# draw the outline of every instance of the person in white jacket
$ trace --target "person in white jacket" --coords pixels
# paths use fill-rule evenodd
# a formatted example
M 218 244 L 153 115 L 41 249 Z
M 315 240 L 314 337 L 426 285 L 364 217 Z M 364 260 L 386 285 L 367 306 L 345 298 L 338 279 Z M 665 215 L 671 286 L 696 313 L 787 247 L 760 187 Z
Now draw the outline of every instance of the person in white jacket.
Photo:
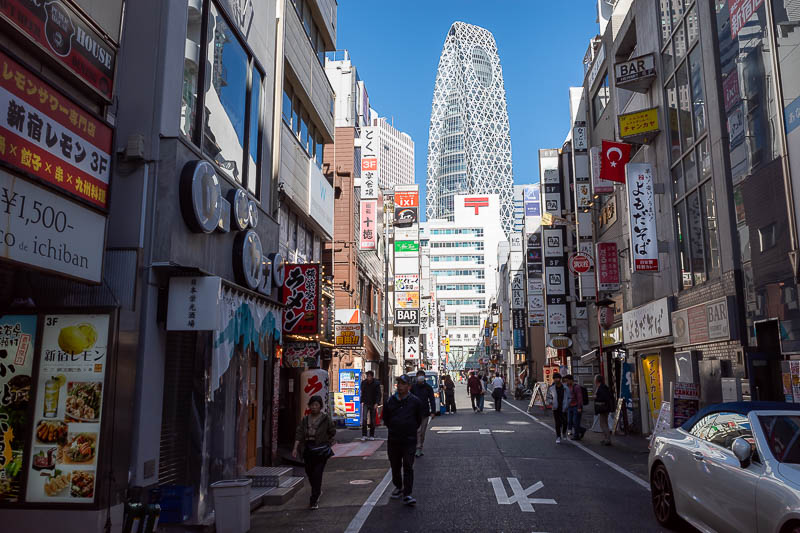
M 557 372 L 553 374 L 553 384 L 548 388 L 546 402 L 552 409 L 555 423 L 556 439 L 556 443 L 560 445 L 562 437 L 566 439 L 566 433 L 567 419 L 566 415 L 568 407 L 570 403 L 571 396 L 569 388 L 564 385 L 561 380 L 561 374 Z

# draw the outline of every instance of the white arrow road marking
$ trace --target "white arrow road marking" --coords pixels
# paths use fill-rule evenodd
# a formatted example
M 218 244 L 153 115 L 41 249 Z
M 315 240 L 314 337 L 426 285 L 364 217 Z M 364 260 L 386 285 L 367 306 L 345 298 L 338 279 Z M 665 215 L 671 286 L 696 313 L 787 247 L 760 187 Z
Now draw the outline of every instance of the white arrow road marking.
M 458 431 L 462 429 L 462 426 L 438 426 L 430 428 L 431 431 Z
M 482 435 L 486 435 L 491 434 L 491 430 L 489 429 L 479 429 L 479 433 Z
M 498 504 L 503 505 L 508 505 L 517 503 L 523 512 L 535 512 L 533 504 L 542 504 L 555 505 L 558 503 L 553 499 L 529 498 L 527 497 L 544 487 L 543 483 L 540 481 L 525 489 L 521 485 L 518 479 L 514 477 L 507 478 L 512 493 L 512 497 L 507 494 L 503 485 L 502 478 L 488 478 L 488 481 L 492 484 Z

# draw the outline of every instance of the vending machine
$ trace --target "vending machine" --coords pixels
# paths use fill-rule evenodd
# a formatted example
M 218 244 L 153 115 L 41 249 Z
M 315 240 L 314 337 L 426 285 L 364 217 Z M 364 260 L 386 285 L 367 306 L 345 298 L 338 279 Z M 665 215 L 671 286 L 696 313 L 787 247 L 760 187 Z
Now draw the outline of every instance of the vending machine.
M 339 391 L 344 395 L 345 411 L 345 425 L 357 427 L 361 426 L 360 397 L 361 373 L 361 369 L 339 369 Z

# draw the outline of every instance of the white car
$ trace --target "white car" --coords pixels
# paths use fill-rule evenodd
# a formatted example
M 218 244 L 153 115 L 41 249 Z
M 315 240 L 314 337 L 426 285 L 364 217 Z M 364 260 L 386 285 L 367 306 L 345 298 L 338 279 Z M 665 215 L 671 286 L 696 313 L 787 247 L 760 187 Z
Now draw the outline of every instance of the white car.
M 655 517 L 661 525 L 668 527 L 675 525 L 679 517 L 703 532 L 782 533 L 800 533 L 800 405 L 771 402 L 738 402 L 719 404 L 704 408 L 682 426 L 659 434 L 653 439 L 649 460 L 651 494 Z

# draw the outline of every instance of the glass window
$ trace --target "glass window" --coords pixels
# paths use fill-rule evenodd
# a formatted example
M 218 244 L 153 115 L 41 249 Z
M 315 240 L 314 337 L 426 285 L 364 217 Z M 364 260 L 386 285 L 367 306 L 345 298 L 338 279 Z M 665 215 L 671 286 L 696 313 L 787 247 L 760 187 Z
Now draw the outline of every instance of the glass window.
M 695 133 L 699 138 L 705 130 L 706 125 L 705 112 L 705 101 L 703 83 L 701 49 L 699 45 L 694 48 L 689 57 L 689 63 L 691 84 L 693 113 L 695 130 Z
M 301 116 L 300 125 L 299 138 L 301 146 L 308 152 L 307 138 L 308 134 L 308 123 L 309 121 L 307 113 L 303 113 Z
M 770 450 L 777 461 L 784 463 L 789 463 L 796 464 L 800 463 L 800 416 L 780 415 L 774 416 L 759 416 L 759 421 L 763 430 Z
M 685 27 L 682 23 L 677 29 L 673 38 L 673 43 L 675 55 L 675 62 L 680 63 L 681 59 L 685 56 L 687 48 L 686 45 Z
M 721 263 L 719 245 L 717 221 L 717 215 L 713 190 L 713 185 L 709 180 L 702 188 L 703 215 L 705 220 L 705 230 L 707 235 L 706 254 L 706 264 L 710 278 L 720 276 L 721 270 Z
M 293 100 L 292 111 L 292 122 L 293 130 L 296 135 L 300 135 L 301 122 L 300 117 L 302 107 L 299 98 L 295 95 Z
M 697 11 L 694 5 L 687 14 L 685 19 L 686 27 L 686 31 L 688 39 L 689 46 L 691 46 L 697 39 L 699 35 L 699 27 L 698 22 Z
M 318 132 L 316 136 L 316 144 L 315 155 L 316 163 L 318 167 L 322 168 L 323 163 L 324 149 L 324 143 L 322 135 Z
M 677 26 L 683 13 L 684 7 L 684 0 L 669 0 L 665 0 L 668 4 L 671 1 L 671 7 L 672 25 L 673 27 Z
M 681 164 L 677 164 L 672 170 L 673 191 L 674 195 L 674 199 L 678 199 L 682 197 L 685 193 L 685 183 L 683 177 L 682 167 Z
M 261 141 L 260 130 L 260 122 L 262 102 L 262 75 L 258 69 L 254 67 L 252 69 L 252 81 L 249 124 L 250 131 L 248 139 L 249 145 L 248 151 L 249 153 L 248 162 L 247 189 L 256 196 L 259 173 L 259 169 L 258 165 Z
M 679 99 L 679 120 L 681 136 L 681 152 L 685 151 L 694 141 L 692 126 L 691 110 L 689 98 L 689 91 L 688 68 L 687 64 L 683 63 L 678 69 L 676 73 L 676 79 L 677 91 Z
M 673 71 L 675 63 L 674 58 L 672 41 L 670 40 L 662 52 L 662 57 L 663 71 L 665 75 L 670 73 Z
M 192 142 L 195 137 L 196 105 L 198 93 L 198 73 L 200 56 L 202 16 L 201 10 L 196 9 L 191 1 L 189 2 L 186 43 L 184 63 L 181 107 L 180 132 Z
M 693 189 L 698 183 L 698 171 L 695 159 L 695 154 L 693 150 L 683 161 L 684 167 L 684 174 L 686 185 L 686 190 L 689 191 Z
M 700 142 L 697 148 L 697 156 L 700 169 L 700 179 L 703 180 L 710 177 L 712 173 L 710 148 L 707 136 L 703 141 Z
M 309 121 L 306 138 L 303 141 L 303 143 L 306 147 L 308 154 L 311 158 L 315 158 L 315 153 L 316 143 L 314 138 L 315 132 L 313 125 Z
M 688 234 L 686 221 L 685 206 L 682 201 L 675 209 L 676 219 L 677 239 L 679 255 L 679 265 L 681 272 L 681 287 L 688 288 L 692 286 L 692 279 L 688 243 Z
M 292 92 L 291 88 L 287 83 L 284 88 L 282 106 L 282 117 L 285 123 L 292 129 Z
M 314 26 L 313 18 L 311 10 L 310 2 L 306 1 L 303 4 L 303 8 L 302 21 L 306 34 L 310 36 L 312 32 L 313 24 Z
M 594 96 L 592 102 L 592 111 L 595 124 L 599 121 L 610 98 L 608 80 L 608 76 L 607 73 L 603 75 L 601 83 Z
M 752 440 L 752 431 L 749 420 L 746 416 L 737 413 L 723 412 L 710 414 L 700 420 L 694 425 L 690 431 L 692 435 L 727 449 L 731 448 L 733 442 L 736 438 L 741 437 Z
M 691 255 L 691 261 L 694 284 L 698 284 L 706 281 L 706 272 L 704 262 L 704 247 L 703 224 L 700 200 L 699 191 L 695 191 L 687 197 L 687 209 L 689 228 L 689 236 Z
M 671 157 L 673 162 L 679 160 L 681 154 L 680 141 L 680 135 L 678 113 L 678 98 L 677 91 L 674 76 L 668 83 L 666 87 L 666 94 L 668 117 L 670 132 L 670 148 Z
M 672 26 L 671 11 L 669 1 L 661 1 L 659 4 L 659 10 L 661 33 L 662 44 L 668 42 L 672 31 Z
M 245 130 L 245 105 L 247 100 L 248 56 L 244 49 L 213 2 L 210 7 L 209 27 L 208 34 L 214 38 L 207 46 L 207 62 L 211 66 L 210 79 L 205 96 L 205 129 L 203 141 L 203 151 L 234 179 L 242 181 L 242 167 Z
M 317 36 L 316 45 L 316 51 L 319 62 L 324 66 L 325 62 L 325 46 L 323 37 L 321 32 L 318 32 Z

